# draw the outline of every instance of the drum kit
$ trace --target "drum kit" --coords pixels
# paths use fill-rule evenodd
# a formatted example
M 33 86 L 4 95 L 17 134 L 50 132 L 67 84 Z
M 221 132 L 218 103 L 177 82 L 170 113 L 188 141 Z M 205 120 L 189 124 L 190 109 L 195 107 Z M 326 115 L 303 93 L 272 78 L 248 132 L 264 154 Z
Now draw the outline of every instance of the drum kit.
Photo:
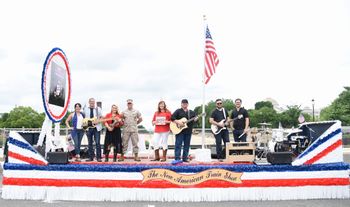
M 265 123 L 259 123 L 260 127 L 261 128 L 255 128 L 251 133 L 252 137 L 252 141 L 256 143 L 256 155 L 257 159 L 261 160 L 262 158 L 266 158 L 266 156 L 269 151 L 269 146 L 268 148 L 269 143 L 272 139 L 272 131 L 270 128 L 271 124 L 267 123 L 263 122 Z
M 310 137 L 305 134 L 304 130 L 300 128 L 284 129 L 280 126 L 279 128 L 273 129 L 271 127 L 271 123 L 259 123 L 260 128 L 252 128 L 250 132 L 250 136 L 256 147 L 256 161 L 262 160 L 262 158 L 267 158 L 267 155 L 270 151 L 271 153 L 278 152 L 292 152 L 296 156 L 302 153 L 311 143 Z

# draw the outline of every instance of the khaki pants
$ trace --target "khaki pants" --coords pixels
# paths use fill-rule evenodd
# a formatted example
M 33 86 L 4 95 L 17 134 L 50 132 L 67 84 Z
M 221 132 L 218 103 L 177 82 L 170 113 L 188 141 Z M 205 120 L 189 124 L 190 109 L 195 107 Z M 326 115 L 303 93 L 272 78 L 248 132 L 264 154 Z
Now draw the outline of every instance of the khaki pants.
M 138 136 L 138 132 L 128 132 L 124 131 L 123 134 L 122 140 L 123 150 L 123 154 L 126 154 L 128 147 L 128 143 L 131 138 L 131 140 L 133 148 L 133 154 L 138 153 L 139 149 L 138 144 L 139 139 Z

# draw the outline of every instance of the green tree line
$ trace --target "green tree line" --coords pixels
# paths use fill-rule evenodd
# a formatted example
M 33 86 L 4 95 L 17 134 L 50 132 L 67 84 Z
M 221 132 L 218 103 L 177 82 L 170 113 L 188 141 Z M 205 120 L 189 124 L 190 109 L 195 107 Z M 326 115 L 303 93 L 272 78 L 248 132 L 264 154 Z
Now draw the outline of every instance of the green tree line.
M 271 124 L 273 128 L 277 128 L 280 122 L 283 127 L 289 128 L 298 126 L 298 118 L 302 113 L 306 121 L 310 121 L 311 117 L 309 114 L 303 113 L 299 106 L 295 105 L 289 106 L 288 105 L 286 110 L 280 113 L 277 113 L 273 106 L 271 102 L 267 101 L 260 101 L 255 104 L 254 109 L 248 109 L 248 113 L 250 118 L 250 127 L 260 127 L 259 123 L 267 123 Z M 206 116 L 206 121 L 205 126 L 206 128 L 210 127 L 209 120 L 209 116 L 210 118 L 212 111 L 216 108 L 215 101 L 210 101 L 206 106 L 205 110 Z M 224 107 L 228 112 L 230 116 L 235 106 L 233 100 L 229 99 L 222 99 Z M 202 106 L 197 106 L 194 110 L 197 114 L 202 114 Z M 202 127 L 201 121 L 198 122 L 198 127 Z
M 298 127 L 298 118 L 302 112 L 306 121 L 311 121 L 312 119 L 309 114 L 303 113 L 299 106 L 295 105 L 287 106 L 287 109 L 280 113 L 275 111 L 271 102 L 261 101 L 255 103 L 254 109 L 247 109 L 250 117 L 250 127 L 259 127 L 259 123 L 270 123 L 275 129 L 281 123 L 283 127 L 287 128 L 292 127 Z M 30 107 L 22 106 L 13 108 L 10 112 L 4 113 L 0 119 L 0 128 L 19 128 L 23 127 L 28 128 L 40 128 L 45 117 L 45 113 L 38 113 Z M 320 121 L 329 120 L 340 120 L 343 126 L 350 126 L 350 87 L 344 87 L 344 89 L 334 101 L 328 106 L 322 109 L 319 118 Z M 205 108 L 206 118 L 205 127 L 210 128 L 209 119 L 211 113 L 216 107 L 214 99 L 207 103 Z M 223 99 L 223 106 L 226 108 L 230 115 L 235 106 L 233 100 L 229 99 Z M 197 114 L 202 114 L 202 106 L 197 106 L 194 110 Z M 69 113 L 69 111 L 60 124 L 64 125 L 66 119 Z M 197 127 L 201 127 L 202 125 L 201 121 L 198 121 Z

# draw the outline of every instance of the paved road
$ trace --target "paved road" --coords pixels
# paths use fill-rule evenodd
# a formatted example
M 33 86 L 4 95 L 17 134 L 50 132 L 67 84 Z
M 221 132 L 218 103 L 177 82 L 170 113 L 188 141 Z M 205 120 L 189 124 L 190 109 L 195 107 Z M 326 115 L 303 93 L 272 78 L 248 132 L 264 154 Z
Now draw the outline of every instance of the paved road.
M 165 206 L 168 207 L 209 207 L 214 206 L 219 207 L 236 207 L 234 206 L 243 207 L 254 207 L 258 206 L 267 207 L 334 207 L 350 207 L 350 199 L 342 200 L 339 199 L 335 200 L 306 200 L 284 201 L 241 201 L 219 202 L 199 202 L 195 203 L 165 202 L 87 202 L 59 201 L 47 202 L 43 201 L 13 200 L 4 200 L 0 198 L 0 206 L 13 207 L 33 206 L 38 207 L 44 207 L 48 206 L 53 207 L 68 207 L 72 206 L 77 207 L 93 207 L 97 206 L 106 207 L 161 207 Z M 350 163 L 350 153 L 345 153 L 344 158 L 345 162 Z M 0 175 L 0 183 L 2 183 L 2 172 Z

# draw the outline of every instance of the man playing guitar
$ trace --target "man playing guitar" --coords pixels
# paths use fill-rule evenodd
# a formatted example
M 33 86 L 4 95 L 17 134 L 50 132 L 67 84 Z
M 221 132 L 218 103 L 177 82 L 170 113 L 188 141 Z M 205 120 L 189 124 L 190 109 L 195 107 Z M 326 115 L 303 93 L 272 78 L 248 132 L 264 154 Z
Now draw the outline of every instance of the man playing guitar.
M 228 113 L 224 107 L 223 109 L 223 103 L 221 99 L 218 99 L 214 102 L 216 102 L 216 109 L 214 109 L 209 120 L 210 123 L 215 126 L 217 127 L 213 127 L 217 130 L 213 131 L 216 143 L 216 147 L 217 159 L 221 162 L 222 162 L 224 158 L 224 154 L 222 148 L 222 140 L 224 143 L 224 147 L 226 144 L 226 142 L 229 142 L 229 132 L 227 128 L 226 129 L 228 118 Z
M 86 133 L 88 138 L 88 147 L 89 161 L 93 161 L 95 155 L 93 147 L 93 138 L 95 139 L 96 147 L 96 157 L 98 162 L 102 162 L 101 157 L 101 151 L 100 136 L 100 132 L 102 129 L 102 124 L 100 123 L 93 123 L 94 127 L 89 128 Z M 102 112 L 101 108 L 95 106 L 95 99 L 90 97 L 89 102 L 89 107 L 85 108 L 84 107 L 84 111 L 85 117 L 100 119 L 102 116 Z
M 188 128 L 183 129 L 180 133 L 176 134 L 175 145 L 175 159 L 172 163 L 174 164 L 181 163 L 181 150 L 183 144 L 183 148 L 182 161 L 185 162 L 189 162 L 188 158 L 191 138 L 193 126 L 193 122 L 187 122 Z M 184 98 L 181 102 L 181 108 L 178 109 L 172 114 L 171 119 L 175 123 L 180 126 L 184 126 L 186 124 L 181 121 L 182 118 L 187 118 L 189 121 L 192 117 L 194 121 L 198 121 L 198 117 L 196 117 L 196 113 L 193 111 L 188 109 L 188 100 Z

